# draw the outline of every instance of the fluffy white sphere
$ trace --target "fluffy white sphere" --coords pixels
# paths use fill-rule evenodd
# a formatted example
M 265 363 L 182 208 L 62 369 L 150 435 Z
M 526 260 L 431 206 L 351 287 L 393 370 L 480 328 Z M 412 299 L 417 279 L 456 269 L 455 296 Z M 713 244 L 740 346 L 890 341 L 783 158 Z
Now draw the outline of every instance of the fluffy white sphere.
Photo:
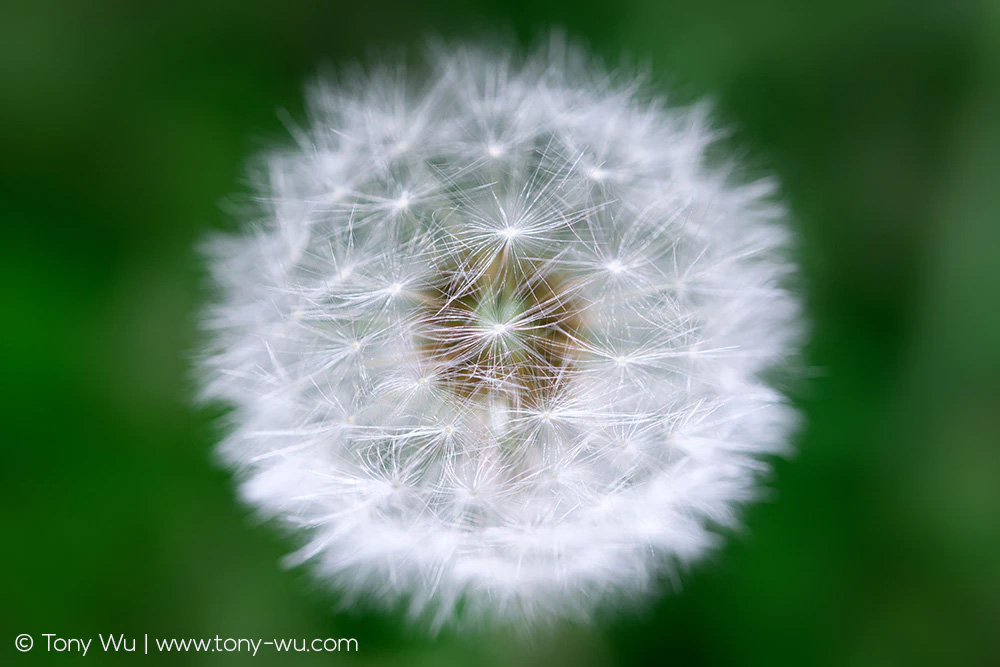
M 782 285 L 793 267 L 781 256 L 789 238 L 768 182 L 734 183 L 729 165 L 706 162 L 706 150 L 716 138 L 702 107 L 670 110 L 632 81 L 609 75 L 573 49 L 550 48 L 524 61 L 472 49 L 433 54 L 422 84 L 394 69 L 382 69 L 311 90 L 311 127 L 299 134 L 297 150 L 270 156 L 268 182 L 259 185 L 267 215 L 248 233 L 211 240 L 207 248 L 218 299 L 204 312 L 209 341 L 201 364 L 204 396 L 234 405 L 233 428 L 219 452 L 241 474 L 244 498 L 265 513 L 300 527 L 308 540 L 292 562 L 310 561 L 341 592 L 391 603 L 407 600 L 414 615 L 429 614 L 435 624 L 478 615 L 527 623 L 588 615 L 601 603 L 643 594 L 664 570 L 696 559 L 715 543 L 714 526 L 732 524 L 739 504 L 751 498 L 766 455 L 782 449 L 795 415 L 762 374 L 796 349 L 798 302 Z

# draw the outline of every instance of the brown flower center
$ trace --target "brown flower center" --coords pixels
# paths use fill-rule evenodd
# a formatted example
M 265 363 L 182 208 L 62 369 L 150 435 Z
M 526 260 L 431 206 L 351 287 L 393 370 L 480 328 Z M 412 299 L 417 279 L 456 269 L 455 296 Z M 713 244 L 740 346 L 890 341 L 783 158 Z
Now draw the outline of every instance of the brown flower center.
M 491 258 L 466 257 L 461 263 L 444 267 L 421 300 L 418 334 L 419 348 L 438 369 L 450 390 L 463 397 L 481 398 L 488 394 L 502 394 L 514 405 L 541 403 L 556 390 L 560 379 L 572 366 L 579 348 L 577 343 L 582 311 L 573 289 L 556 271 L 540 262 L 515 259 L 505 252 Z

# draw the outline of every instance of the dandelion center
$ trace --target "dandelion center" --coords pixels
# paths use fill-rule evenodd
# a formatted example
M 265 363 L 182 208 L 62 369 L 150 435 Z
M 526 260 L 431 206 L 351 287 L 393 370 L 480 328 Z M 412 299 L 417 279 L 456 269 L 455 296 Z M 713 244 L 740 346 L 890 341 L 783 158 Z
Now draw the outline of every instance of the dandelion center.
M 579 351 L 574 344 L 579 334 L 583 305 L 569 291 L 565 280 L 557 273 L 536 262 L 519 262 L 502 256 L 486 263 L 468 257 L 440 272 L 423 297 L 417 328 L 418 347 L 430 364 L 434 366 L 450 391 L 460 396 L 484 399 L 500 395 L 513 405 L 543 401 L 558 390 L 560 378 L 570 370 Z

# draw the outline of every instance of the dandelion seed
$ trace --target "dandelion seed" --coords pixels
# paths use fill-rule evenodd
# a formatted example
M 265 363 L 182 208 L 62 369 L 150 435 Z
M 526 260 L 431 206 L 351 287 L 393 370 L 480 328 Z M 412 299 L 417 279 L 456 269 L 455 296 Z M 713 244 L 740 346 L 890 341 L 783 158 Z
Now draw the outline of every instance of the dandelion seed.
M 561 617 L 588 618 L 600 605 L 649 595 L 658 576 L 698 559 L 717 542 L 713 527 L 735 521 L 737 507 L 752 497 L 768 455 L 782 451 L 796 416 L 764 378 L 799 345 L 798 300 L 782 286 L 792 272 L 782 211 L 765 186 L 727 180 L 732 164 L 713 167 L 705 152 L 716 137 L 701 106 L 675 110 L 637 86 L 595 70 L 584 53 L 556 45 L 525 60 L 473 49 L 432 55 L 429 79 L 404 85 L 398 73 L 377 72 L 338 86 L 319 85 L 311 94 L 313 126 L 298 150 L 273 159 L 258 198 L 271 204 L 263 223 L 249 233 L 215 239 L 207 250 L 219 297 L 203 314 L 208 337 L 201 364 L 203 396 L 233 404 L 236 427 L 219 447 L 226 461 L 243 474 L 242 495 L 262 512 L 297 526 L 307 543 L 289 562 L 308 562 L 343 595 L 407 605 L 434 627 L 485 617 L 533 627 Z

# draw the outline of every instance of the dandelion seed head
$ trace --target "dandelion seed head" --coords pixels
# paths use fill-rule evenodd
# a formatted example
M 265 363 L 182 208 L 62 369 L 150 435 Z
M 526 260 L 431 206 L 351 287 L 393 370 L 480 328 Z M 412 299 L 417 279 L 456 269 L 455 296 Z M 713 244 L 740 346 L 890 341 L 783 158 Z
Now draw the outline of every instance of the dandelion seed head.
M 556 44 L 525 59 L 477 49 L 435 50 L 423 80 L 388 67 L 311 89 L 309 123 L 295 149 L 268 157 L 269 178 L 257 186 L 266 213 L 252 231 L 213 239 L 206 251 L 218 296 L 202 314 L 207 339 L 200 365 L 203 397 L 232 404 L 234 427 L 219 448 L 226 462 L 241 473 L 241 495 L 264 514 L 296 526 L 304 545 L 288 562 L 308 562 L 346 598 L 406 605 L 433 626 L 490 618 L 533 627 L 561 618 L 586 619 L 602 605 L 647 597 L 661 575 L 696 561 L 717 543 L 717 526 L 735 524 L 738 508 L 753 497 L 769 455 L 783 451 L 796 416 L 764 375 L 796 351 L 800 335 L 798 299 L 784 287 L 792 273 L 783 211 L 768 183 L 742 183 L 705 151 L 718 137 L 702 105 L 676 109 L 625 77 L 602 70 L 581 51 Z

